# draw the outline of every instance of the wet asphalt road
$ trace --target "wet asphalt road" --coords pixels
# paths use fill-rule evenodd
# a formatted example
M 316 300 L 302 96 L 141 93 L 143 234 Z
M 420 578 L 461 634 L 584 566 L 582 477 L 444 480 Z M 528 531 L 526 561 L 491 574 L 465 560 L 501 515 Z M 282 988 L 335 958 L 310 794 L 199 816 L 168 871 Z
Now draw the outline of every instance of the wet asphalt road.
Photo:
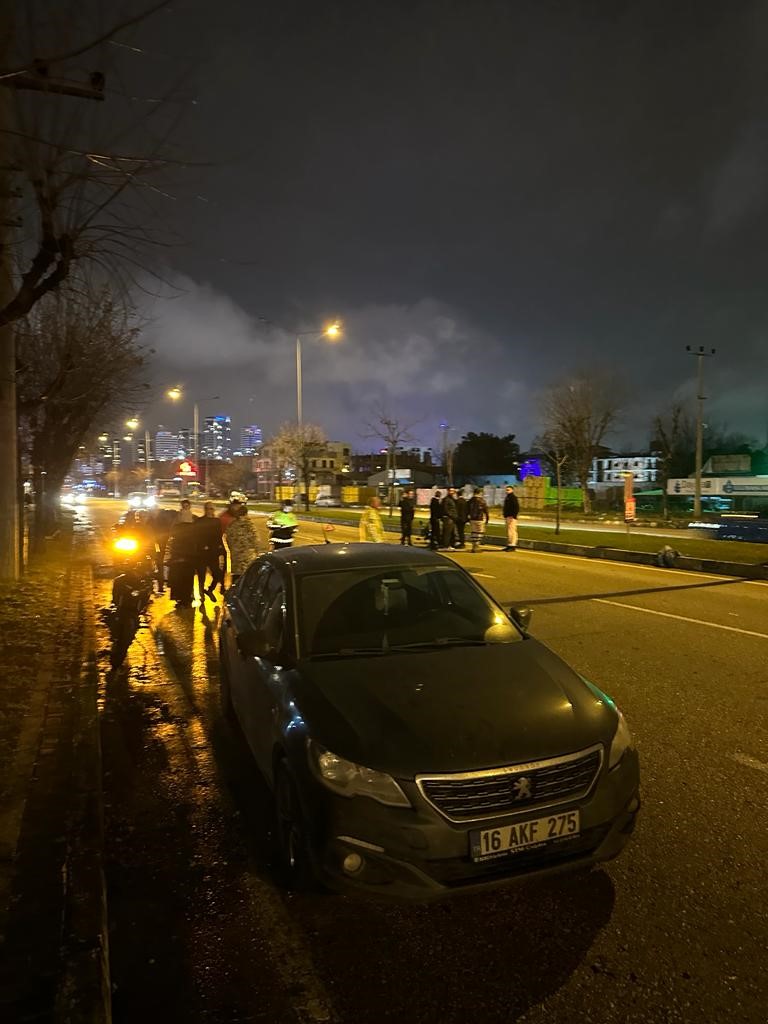
M 768 585 L 531 552 L 456 555 L 503 602 L 532 605 L 533 632 L 618 701 L 629 721 L 640 749 L 644 805 L 636 836 L 619 859 L 586 876 L 560 878 L 428 906 L 379 905 L 336 895 L 289 895 L 278 889 L 272 873 L 271 812 L 268 794 L 243 744 L 218 713 L 217 613 L 211 604 L 178 612 L 165 596 L 154 599 L 150 628 L 140 630 L 123 671 L 108 674 L 106 633 L 101 633 L 107 873 L 114 1021 L 299 1022 L 445 1024 L 527 1022 L 766 1023 L 768 1007 Z M 103 502 L 87 512 L 98 529 L 115 519 L 114 507 Z M 106 604 L 109 582 L 104 580 L 97 597 Z

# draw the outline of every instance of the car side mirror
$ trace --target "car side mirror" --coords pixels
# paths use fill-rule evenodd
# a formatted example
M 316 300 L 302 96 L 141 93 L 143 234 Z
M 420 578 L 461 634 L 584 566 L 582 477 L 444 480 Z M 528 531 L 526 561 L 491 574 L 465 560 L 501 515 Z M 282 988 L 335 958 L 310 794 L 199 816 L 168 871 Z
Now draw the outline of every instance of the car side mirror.
M 509 611 L 509 617 L 523 632 L 527 633 L 529 629 L 532 615 L 532 610 L 529 608 L 520 608 L 512 606 Z

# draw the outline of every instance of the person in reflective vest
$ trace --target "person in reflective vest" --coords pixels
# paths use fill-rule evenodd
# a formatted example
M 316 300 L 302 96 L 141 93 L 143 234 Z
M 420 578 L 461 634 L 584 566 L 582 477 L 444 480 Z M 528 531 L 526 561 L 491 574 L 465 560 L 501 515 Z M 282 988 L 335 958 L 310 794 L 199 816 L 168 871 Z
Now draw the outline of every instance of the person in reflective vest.
M 298 527 L 298 521 L 293 512 L 293 506 L 291 502 L 285 502 L 281 510 L 276 512 L 268 519 L 267 524 L 272 550 L 278 550 L 292 546 L 294 535 Z

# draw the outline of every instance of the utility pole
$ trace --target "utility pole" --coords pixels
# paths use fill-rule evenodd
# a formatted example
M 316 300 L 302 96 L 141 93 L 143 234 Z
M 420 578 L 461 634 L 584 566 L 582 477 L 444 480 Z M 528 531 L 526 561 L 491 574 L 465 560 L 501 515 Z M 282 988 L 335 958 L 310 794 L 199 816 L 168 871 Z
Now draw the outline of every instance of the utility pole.
M 15 328 L 13 323 L 0 324 L 0 579 L 17 580 L 21 573 L 18 459 L 18 426 L 17 422 Z M 100 73 L 92 73 L 89 85 L 50 76 L 47 64 L 35 63 L 33 72 L 16 74 L 0 79 L 0 137 L 9 140 L 13 126 L 10 89 L 24 89 L 96 100 L 104 100 L 104 76 Z M 14 297 L 15 292 L 10 254 L 10 230 L 21 225 L 12 218 L 12 200 L 20 198 L 19 192 L 11 187 L 10 174 L 22 169 L 6 164 L 0 166 L 0 310 L 4 309 Z M 0 70 L 9 56 L 14 25 L 11 5 L 4 5 L 0 15 L 0 43 L 6 46 L 0 50 Z
M 12 324 L 0 325 L 0 579 L 18 580 L 20 573 L 20 546 L 17 452 L 16 365 L 14 329 Z M 10 253 L 10 234 L 13 224 L 11 219 L 13 192 L 11 187 L 10 172 L 14 169 L 0 156 L 0 310 L 14 297 Z M 0 42 L 0 67 L 7 57 L 13 25 L 13 14 L 8 5 L 0 15 L 0 41 L 7 42 L 4 48 Z M 0 88 L 0 130 L 11 127 L 10 94 L 8 90 Z M 3 135 L 6 141 L 11 136 Z
M 686 346 L 686 351 L 697 358 L 698 363 L 697 370 L 697 398 L 698 402 L 697 417 L 696 442 L 695 479 L 694 518 L 700 518 L 702 513 L 701 500 L 701 487 L 703 452 L 703 404 L 706 398 L 703 392 L 703 359 L 715 355 L 716 351 L 714 348 L 707 350 L 702 346 L 695 350 L 690 346 Z

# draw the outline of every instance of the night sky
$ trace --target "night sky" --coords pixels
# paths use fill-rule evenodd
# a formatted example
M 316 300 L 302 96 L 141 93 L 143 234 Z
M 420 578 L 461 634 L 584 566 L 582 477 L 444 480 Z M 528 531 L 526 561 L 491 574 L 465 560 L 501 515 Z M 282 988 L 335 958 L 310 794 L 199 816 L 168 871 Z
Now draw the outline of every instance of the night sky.
M 443 419 L 451 425 L 453 441 L 468 431 L 514 432 L 524 447 L 538 431 L 537 404 L 541 390 L 571 371 L 610 373 L 623 411 L 620 428 L 606 440 L 618 449 L 647 445 L 652 415 L 692 392 L 695 363 L 685 345 L 717 347 L 717 357 L 707 361 L 708 420 L 765 442 L 768 421 L 766 267 L 768 2 L 576 2 L 459 0 L 227 1 L 178 5 L 142 30 L 143 61 L 193 62 L 190 89 L 195 95 L 177 141 L 199 165 L 178 173 L 178 189 L 162 214 L 184 243 L 163 253 L 167 300 L 141 299 L 152 319 L 144 337 L 157 351 L 152 375 L 157 388 L 182 381 L 204 414 L 230 412 L 237 427 L 255 421 L 268 433 L 295 415 L 294 334 L 339 316 L 345 323 L 345 340 L 334 348 L 319 340 L 304 342 L 304 416 L 360 451 L 371 447 L 364 425 L 379 404 L 408 425 L 420 444 L 437 445 Z M 146 412 L 151 423 L 187 424 L 192 414 L 156 401 Z

